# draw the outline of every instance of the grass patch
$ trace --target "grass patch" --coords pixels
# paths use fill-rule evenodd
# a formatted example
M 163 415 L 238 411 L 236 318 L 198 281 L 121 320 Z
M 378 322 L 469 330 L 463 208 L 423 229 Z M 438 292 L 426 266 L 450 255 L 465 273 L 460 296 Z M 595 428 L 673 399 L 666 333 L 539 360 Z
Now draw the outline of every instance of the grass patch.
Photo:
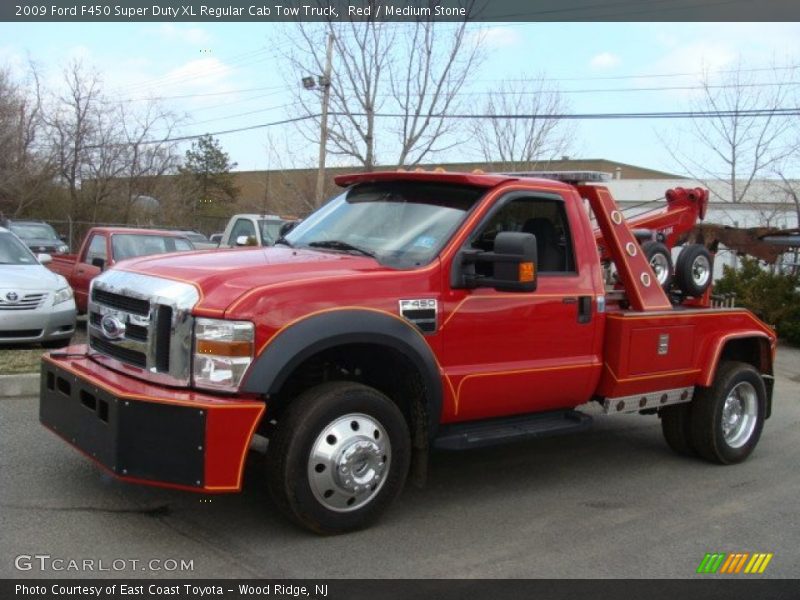
M 0 375 L 6 375 L 30 373 L 38 373 L 40 369 L 40 362 L 42 354 L 47 351 L 38 344 L 26 344 L 24 345 L 0 345 Z M 80 344 L 85 343 L 86 339 L 85 328 L 85 321 L 81 319 L 78 322 L 75 334 L 72 339 L 72 344 Z
M 34 373 L 39 371 L 40 358 L 45 350 L 40 347 L 34 347 L 26 346 L 23 348 L 13 349 L 9 346 L 4 346 L 0 351 L 0 375 L 6 375 L 26 373 Z

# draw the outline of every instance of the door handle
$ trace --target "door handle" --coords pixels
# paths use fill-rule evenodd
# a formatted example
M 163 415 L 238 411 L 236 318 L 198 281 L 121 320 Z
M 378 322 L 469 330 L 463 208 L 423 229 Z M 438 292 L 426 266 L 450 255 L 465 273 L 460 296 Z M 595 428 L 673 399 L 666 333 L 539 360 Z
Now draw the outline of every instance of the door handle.
M 577 319 L 579 324 L 585 324 L 590 322 L 592 318 L 592 296 L 580 296 L 578 300 L 578 314 Z
M 575 297 L 565 297 L 561 300 L 563 304 L 574 304 L 578 302 L 578 299 Z

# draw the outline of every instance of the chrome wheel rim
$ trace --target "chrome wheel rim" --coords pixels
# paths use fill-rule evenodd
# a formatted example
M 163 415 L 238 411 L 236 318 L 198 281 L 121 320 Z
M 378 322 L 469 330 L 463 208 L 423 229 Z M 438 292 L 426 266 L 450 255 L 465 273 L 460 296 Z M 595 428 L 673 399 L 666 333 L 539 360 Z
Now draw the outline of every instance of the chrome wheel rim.
M 385 482 L 390 467 L 391 455 L 391 446 L 386 429 L 373 417 L 360 413 L 351 413 L 338 418 L 323 429 L 312 445 L 307 467 L 309 483 L 314 496 L 325 508 L 337 512 L 350 512 L 363 507 L 375 498 Z
M 707 283 L 711 273 L 710 263 L 707 257 L 703 255 L 700 255 L 695 258 L 692 264 L 691 269 L 692 278 L 695 285 L 699 287 L 705 286 Z
M 748 382 L 741 382 L 732 389 L 724 401 L 722 413 L 722 432 L 726 444 L 732 448 L 739 448 L 746 444 L 755 429 L 757 418 L 757 396 L 754 386 Z
M 652 256 L 649 261 L 650 265 L 653 270 L 657 280 L 660 285 L 664 285 L 668 278 L 669 274 L 669 262 L 667 257 L 663 254 L 657 253 Z

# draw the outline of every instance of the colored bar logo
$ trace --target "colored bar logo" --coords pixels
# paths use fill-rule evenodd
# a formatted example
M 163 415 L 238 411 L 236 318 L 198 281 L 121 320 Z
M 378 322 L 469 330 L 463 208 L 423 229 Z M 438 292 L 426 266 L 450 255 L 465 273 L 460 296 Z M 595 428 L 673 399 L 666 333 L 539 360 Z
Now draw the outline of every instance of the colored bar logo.
M 773 553 L 706 553 L 696 572 L 700 574 L 759 574 L 764 573 L 769 563 L 773 557 Z

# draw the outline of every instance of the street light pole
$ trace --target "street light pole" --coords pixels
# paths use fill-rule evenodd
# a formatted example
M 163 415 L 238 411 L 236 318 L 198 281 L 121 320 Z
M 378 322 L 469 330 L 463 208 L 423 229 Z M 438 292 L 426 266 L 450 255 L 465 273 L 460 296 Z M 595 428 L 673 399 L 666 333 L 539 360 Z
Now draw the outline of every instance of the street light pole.
M 330 96 L 332 61 L 334 35 L 329 32 L 327 43 L 325 70 L 319 82 L 323 90 L 319 154 L 317 180 L 316 185 L 315 204 L 318 208 L 322 204 L 324 192 L 326 153 L 326 149 L 328 133 L 328 112 Z

